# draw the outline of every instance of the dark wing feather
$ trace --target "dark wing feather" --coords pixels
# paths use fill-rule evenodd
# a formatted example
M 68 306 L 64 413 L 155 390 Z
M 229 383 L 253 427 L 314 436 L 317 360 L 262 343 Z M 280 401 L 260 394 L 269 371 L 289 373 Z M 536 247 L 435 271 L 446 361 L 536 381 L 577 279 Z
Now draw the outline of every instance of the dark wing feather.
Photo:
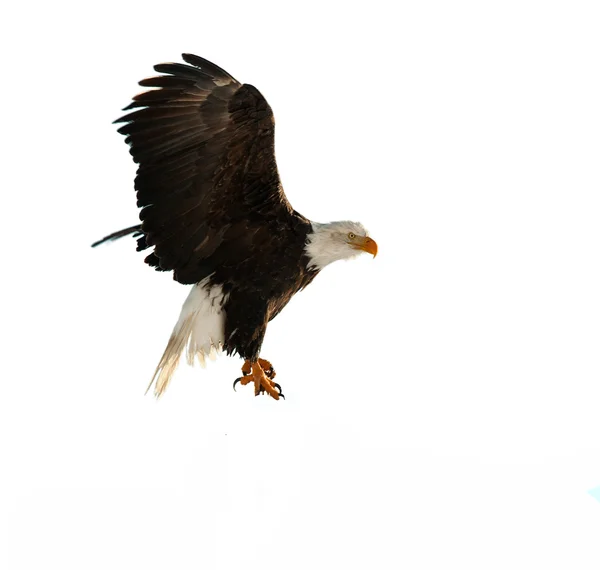
M 125 136 L 135 163 L 139 164 L 135 183 L 145 246 L 155 248 L 146 261 L 160 270 L 174 270 L 174 278 L 183 283 L 196 283 L 219 267 L 233 267 L 269 248 L 269 239 L 281 240 L 277 233 L 296 224 L 306 224 L 306 220 L 293 211 L 283 192 L 278 175 L 274 151 L 274 119 L 269 105 L 257 89 L 250 85 L 240 83 L 219 67 L 197 56 L 184 53 L 183 58 L 188 64 L 170 63 L 155 66 L 155 70 L 165 75 L 142 80 L 140 85 L 157 88 L 136 96 L 126 110 L 134 109 L 116 122 L 125 124 L 118 129 Z

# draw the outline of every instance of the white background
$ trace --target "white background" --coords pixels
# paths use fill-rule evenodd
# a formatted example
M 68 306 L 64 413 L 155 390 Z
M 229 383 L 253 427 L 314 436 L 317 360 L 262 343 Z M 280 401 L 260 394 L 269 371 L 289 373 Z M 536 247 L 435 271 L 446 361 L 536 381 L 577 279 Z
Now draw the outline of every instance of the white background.
M 588 491 L 600 485 L 600 273 L 599 269 L 600 23 L 595 2 L 566 1 L 301 3 L 172 1 L 167 2 L 31 3 L 2 9 L 2 330 L 2 520 L 8 569 L 435 568 L 600 568 L 600 505 Z M 133 183 L 135 168 L 112 122 L 156 63 L 178 59 L 183 50 L 202 55 L 264 92 L 277 117 L 277 156 L 286 193 L 295 208 L 314 220 L 359 219 L 379 243 L 380 256 L 329 266 L 269 327 L 262 355 L 274 361 L 287 401 L 253 397 L 251 388 L 232 391 L 241 361 L 222 357 L 205 370 L 182 367 L 161 402 L 143 394 L 188 290 L 145 266 L 130 239 L 93 251 L 90 242 L 137 221 Z

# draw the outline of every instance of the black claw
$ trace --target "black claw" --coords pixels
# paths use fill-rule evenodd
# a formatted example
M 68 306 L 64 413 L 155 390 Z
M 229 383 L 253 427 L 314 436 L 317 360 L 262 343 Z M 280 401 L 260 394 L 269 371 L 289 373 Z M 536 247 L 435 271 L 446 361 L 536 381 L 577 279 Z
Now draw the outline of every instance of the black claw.
M 285 399 L 285 396 L 283 395 L 281 386 L 277 383 L 273 383 L 273 386 L 278 389 L 279 393 L 279 396 L 284 399 Z
M 242 380 L 242 377 L 241 377 L 239 378 L 238 378 L 234 381 L 233 386 L 234 391 L 236 391 L 236 384 Z

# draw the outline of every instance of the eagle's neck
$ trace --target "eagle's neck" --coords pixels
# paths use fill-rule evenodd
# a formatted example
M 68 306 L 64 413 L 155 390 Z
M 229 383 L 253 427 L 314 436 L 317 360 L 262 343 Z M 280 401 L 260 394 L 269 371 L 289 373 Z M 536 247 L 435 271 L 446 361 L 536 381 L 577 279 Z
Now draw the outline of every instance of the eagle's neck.
M 341 227 L 345 222 L 317 223 L 311 221 L 311 230 L 307 236 L 307 242 L 305 248 L 305 254 L 308 259 L 307 267 L 319 270 L 332 263 L 339 260 L 352 258 L 357 255 L 356 250 L 351 249 L 344 240 L 340 239 Z

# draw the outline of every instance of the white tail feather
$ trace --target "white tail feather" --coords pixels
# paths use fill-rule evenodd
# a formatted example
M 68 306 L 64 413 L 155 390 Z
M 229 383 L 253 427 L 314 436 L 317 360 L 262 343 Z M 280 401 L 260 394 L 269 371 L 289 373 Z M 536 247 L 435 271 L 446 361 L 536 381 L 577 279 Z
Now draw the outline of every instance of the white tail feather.
M 174 328 L 168 343 L 146 392 L 155 384 L 154 393 L 158 398 L 164 393 L 179 363 L 180 357 L 185 349 L 187 364 L 193 365 L 197 356 L 200 365 L 204 368 L 207 355 L 210 360 L 215 360 L 222 347 L 224 340 L 224 325 L 225 315 L 222 307 L 226 299 L 220 286 L 209 287 L 207 278 L 192 288 L 182 308 L 179 319 Z

